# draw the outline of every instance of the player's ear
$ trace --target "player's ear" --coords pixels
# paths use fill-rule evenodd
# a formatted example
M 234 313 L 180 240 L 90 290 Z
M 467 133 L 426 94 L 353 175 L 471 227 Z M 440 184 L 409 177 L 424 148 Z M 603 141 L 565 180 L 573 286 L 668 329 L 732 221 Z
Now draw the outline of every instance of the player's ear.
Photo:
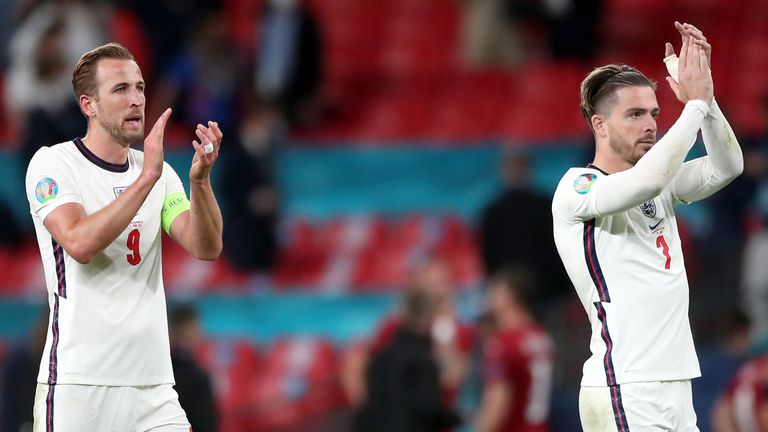
M 88 95 L 82 94 L 79 99 L 79 104 L 82 111 L 86 117 L 90 117 L 95 116 L 96 112 L 95 102 L 95 98 Z
M 591 117 L 591 121 L 592 127 L 597 137 L 604 137 L 607 135 L 605 119 L 602 115 L 596 114 Z

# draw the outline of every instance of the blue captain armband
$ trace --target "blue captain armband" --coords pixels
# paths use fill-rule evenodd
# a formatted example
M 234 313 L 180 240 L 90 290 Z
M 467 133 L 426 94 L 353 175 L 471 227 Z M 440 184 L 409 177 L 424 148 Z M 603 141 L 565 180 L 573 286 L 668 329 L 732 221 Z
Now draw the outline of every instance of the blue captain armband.
M 166 196 L 163 205 L 161 215 L 161 221 L 163 229 L 169 234 L 170 227 L 173 221 L 182 213 L 190 209 L 191 208 L 190 203 L 184 192 L 174 192 Z

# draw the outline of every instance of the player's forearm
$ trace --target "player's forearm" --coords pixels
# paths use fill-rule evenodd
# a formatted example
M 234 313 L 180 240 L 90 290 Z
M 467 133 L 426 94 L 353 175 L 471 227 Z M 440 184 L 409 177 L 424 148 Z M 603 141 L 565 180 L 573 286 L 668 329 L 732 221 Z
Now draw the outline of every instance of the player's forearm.
M 604 181 L 600 188 L 595 188 L 596 196 L 596 206 L 600 214 L 605 215 L 623 211 L 659 195 L 674 177 L 680 168 L 690 150 L 695 142 L 698 131 L 701 127 L 704 119 L 709 112 L 709 106 L 703 101 L 695 100 L 687 103 L 680 117 L 664 136 L 639 160 L 633 168 L 610 176 L 610 181 Z
M 656 189 L 654 195 L 647 198 L 651 198 L 659 193 L 673 178 L 681 166 L 690 150 L 695 142 L 698 131 L 701 127 L 704 119 L 709 113 L 709 108 L 704 101 L 697 100 L 687 102 L 680 117 L 669 130 L 646 155 L 641 158 L 633 169 L 633 175 L 643 182 L 649 184 Z
M 192 181 L 190 187 L 190 244 L 193 255 L 200 259 L 211 260 L 218 258 L 222 250 L 222 239 L 223 223 L 221 213 L 209 180 L 203 181 Z
M 135 182 L 107 206 L 95 212 L 80 219 L 68 229 L 62 231 L 64 239 L 57 239 L 70 256 L 80 263 L 85 264 L 89 263 L 95 255 L 102 251 L 113 242 L 125 229 L 133 219 L 146 199 L 155 183 L 151 180 L 140 176 Z
M 742 152 L 737 139 L 731 127 L 715 101 L 711 107 L 711 112 L 704 120 L 702 127 L 702 137 L 708 155 L 707 160 L 712 169 L 710 182 L 715 186 L 723 186 L 742 173 L 744 164 Z

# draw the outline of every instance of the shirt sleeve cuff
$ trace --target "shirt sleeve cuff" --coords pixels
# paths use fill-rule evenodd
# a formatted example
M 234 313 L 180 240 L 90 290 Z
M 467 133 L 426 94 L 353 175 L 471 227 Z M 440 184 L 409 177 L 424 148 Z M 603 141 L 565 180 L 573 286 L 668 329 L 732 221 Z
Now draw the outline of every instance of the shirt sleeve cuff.
M 710 107 L 705 101 L 696 99 L 697 100 L 689 100 L 686 105 L 686 107 L 693 107 L 699 110 L 703 113 L 705 117 L 709 115 L 711 109 Z

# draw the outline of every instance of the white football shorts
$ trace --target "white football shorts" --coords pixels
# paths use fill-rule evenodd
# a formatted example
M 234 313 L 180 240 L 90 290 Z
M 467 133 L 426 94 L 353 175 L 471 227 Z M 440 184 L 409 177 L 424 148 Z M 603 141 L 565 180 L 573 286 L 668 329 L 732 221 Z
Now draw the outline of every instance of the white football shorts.
M 149 386 L 127 387 L 57 384 L 53 386 L 37 383 L 34 407 L 34 432 L 190 432 L 191 428 L 184 411 L 178 401 L 178 396 L 171 384 Z
M 690 380 L 627 383 L 616 386 L 593 387 L 581 386 L 579 400 L 579 409 L 582 428 L 586 432 L 699 432 L 696 423 L 697 419 L 693 406 L 691 384 Z

